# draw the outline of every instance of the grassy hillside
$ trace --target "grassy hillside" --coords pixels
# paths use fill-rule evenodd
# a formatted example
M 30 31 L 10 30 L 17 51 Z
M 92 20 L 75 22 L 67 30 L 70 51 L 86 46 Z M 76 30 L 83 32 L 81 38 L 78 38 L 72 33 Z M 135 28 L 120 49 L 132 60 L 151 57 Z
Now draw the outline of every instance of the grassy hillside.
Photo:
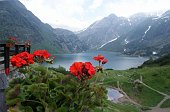
M 145 62 L 144 63 L 141 67 L 150 66 L 159 66 L 170 65 L 170 54 L 168 54 L 166 55 L 161 57 L 155 60 L 151 59 Z

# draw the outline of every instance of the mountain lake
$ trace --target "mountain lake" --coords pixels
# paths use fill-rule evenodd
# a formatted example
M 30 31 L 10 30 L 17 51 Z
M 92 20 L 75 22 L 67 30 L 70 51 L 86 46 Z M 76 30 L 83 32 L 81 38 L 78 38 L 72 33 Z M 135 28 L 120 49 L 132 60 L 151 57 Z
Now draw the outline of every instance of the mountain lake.
M 148 60 L 148 57 L 137 57 L 124 55 L 120 53 L 116 52 L 99 51 L 93 51 L 89 52 L 78 53 L 70 54 L 52 54 L 57 57 L 55 59 L 53 64 L 48 64 L 45 66 L 52 67 L 56 67 L 56 68 L 60 66 L 65 67 L 68 71 L 73 62 L 80 62 L 78 61 L 86 62 L 90 62 L 94 65 L 92 66 L 97 66 L 98 64 L 98 62 L 94 60 L 93 61 L 93 57 L 99 55 L 97 54 L 102 54 L 107 60 L 108 58 L 108 63 L 105 64 L 104 67 L 106 69 L 123 70 L 131 68 L 140 66 L 144 61 Z

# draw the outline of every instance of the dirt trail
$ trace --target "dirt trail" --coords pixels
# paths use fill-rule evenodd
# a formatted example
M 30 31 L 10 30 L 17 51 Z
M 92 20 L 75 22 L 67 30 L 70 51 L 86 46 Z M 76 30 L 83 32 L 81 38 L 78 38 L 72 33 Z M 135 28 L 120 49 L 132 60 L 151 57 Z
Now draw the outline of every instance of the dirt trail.
M 138 79 L 136 80 L 135 81 L 142 84 L 146 87 L 164 96 L 165 96 L 164 99 L 161 100 L 157 105 L 157 106 L 151 108 L 153 109 L 146 112 L 170 112 L 170 107 L 168 108 L 160 108 L 160 107 L 166 100 L 170 99 L 170 95 L 168 95 L 165 93 L 159 91 L 155 89 L 144 83 Z
M 170 97 L 170 96 L 165 93 L 159 91 L 151 87 L 138 79 L 136 80 L 135 81 L 142 84 L 146 87 L 162 95 L 166 97 Z
M 156 108 L 151 108 L 153 109 L 146 112 L 170 112 L 170 108 L 162 108 L 164 109 L 160 108 L 154 107 Z
M 116 89 L 121 92 L 127 100 L 133 104 L 138 106 L 141 107 L 141 105 L 130 98 L 122 89 L 118 88 Z
M 156 107 L 158 108 L 159 107 L 167 100 L 170 99 L 170 97 L 164 97 L 164 99 L 159 103 L 158 103 Z

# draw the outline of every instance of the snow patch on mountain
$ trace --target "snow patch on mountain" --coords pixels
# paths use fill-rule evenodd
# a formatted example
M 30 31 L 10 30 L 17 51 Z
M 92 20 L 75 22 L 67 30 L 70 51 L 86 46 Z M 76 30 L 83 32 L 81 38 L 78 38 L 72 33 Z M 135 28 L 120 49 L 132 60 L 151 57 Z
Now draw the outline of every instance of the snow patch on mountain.
M 161 17 L 161 19 L 169 19 L 170 17 L 168 16 L 163 16 L 165 17 Z
M 131 20 L 128 18 L 129 25 L 131 26 L 132 24 L 131 25 Z
M 111 40 L 105 43 L 98 48 L 99 49 L 100 49 L 105 46 L 105 45 L 114 41 L 118 39 L 119 35 L 118 37 Z
M 149 26 L 147 30 L 146 29 L 145 34 L 150 30 L 151 26 Z
M 154 17 L 156 18 L 152 18 L 152 20 L 157 20 L 161 17 Z
M 155 51 L 153 51 L 152 54 L 155 55 L 158 53 Z
M 150 25 L 146 31 L 145 30 L 143 37 L 142 35 L 142 40 L 143 40 L 147 32 L 150 30 L 151 26 Z
M 170 16 L 164 15 L 160 15 L 162 16 L 158 16 L 154 18 L 152 18 L 152 20 L 165 19 L 169 19 L 170 17 Z
M 123 40 L 125 41 L 125 44 L 128 44 L 130 42 L 126 40 L 128 39 Z

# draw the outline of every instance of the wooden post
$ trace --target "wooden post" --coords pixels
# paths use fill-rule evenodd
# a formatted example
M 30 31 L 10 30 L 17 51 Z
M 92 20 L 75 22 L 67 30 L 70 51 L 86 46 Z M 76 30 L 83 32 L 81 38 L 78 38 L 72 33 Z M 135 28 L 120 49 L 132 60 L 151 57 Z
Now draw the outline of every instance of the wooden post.
M 142 83 L 143 79 L 142 75 L 140 75 L 140 76 L 140 80 Z
M 26 51 L 26 47 L 23 47 L 23 52 Z
M 120 84 L 118 80 L 117 82 L 117 88 L 121 89 L 120 88 Z
M 10 53 L 9 55 L 10 48 L 5 46 L 4 49 L 4 59 L 5 63 L 4 64 L 5 70 L 5 74 L 8 75 L 9 75 L 10 70 L 9 65 L 9 59 Z
M 30 44 L 27 48 L 27 52 L 30 53 L 31 46 Z
M 15 45 L 15 54 L 18 54 L 19 52 L 19 45 Z

